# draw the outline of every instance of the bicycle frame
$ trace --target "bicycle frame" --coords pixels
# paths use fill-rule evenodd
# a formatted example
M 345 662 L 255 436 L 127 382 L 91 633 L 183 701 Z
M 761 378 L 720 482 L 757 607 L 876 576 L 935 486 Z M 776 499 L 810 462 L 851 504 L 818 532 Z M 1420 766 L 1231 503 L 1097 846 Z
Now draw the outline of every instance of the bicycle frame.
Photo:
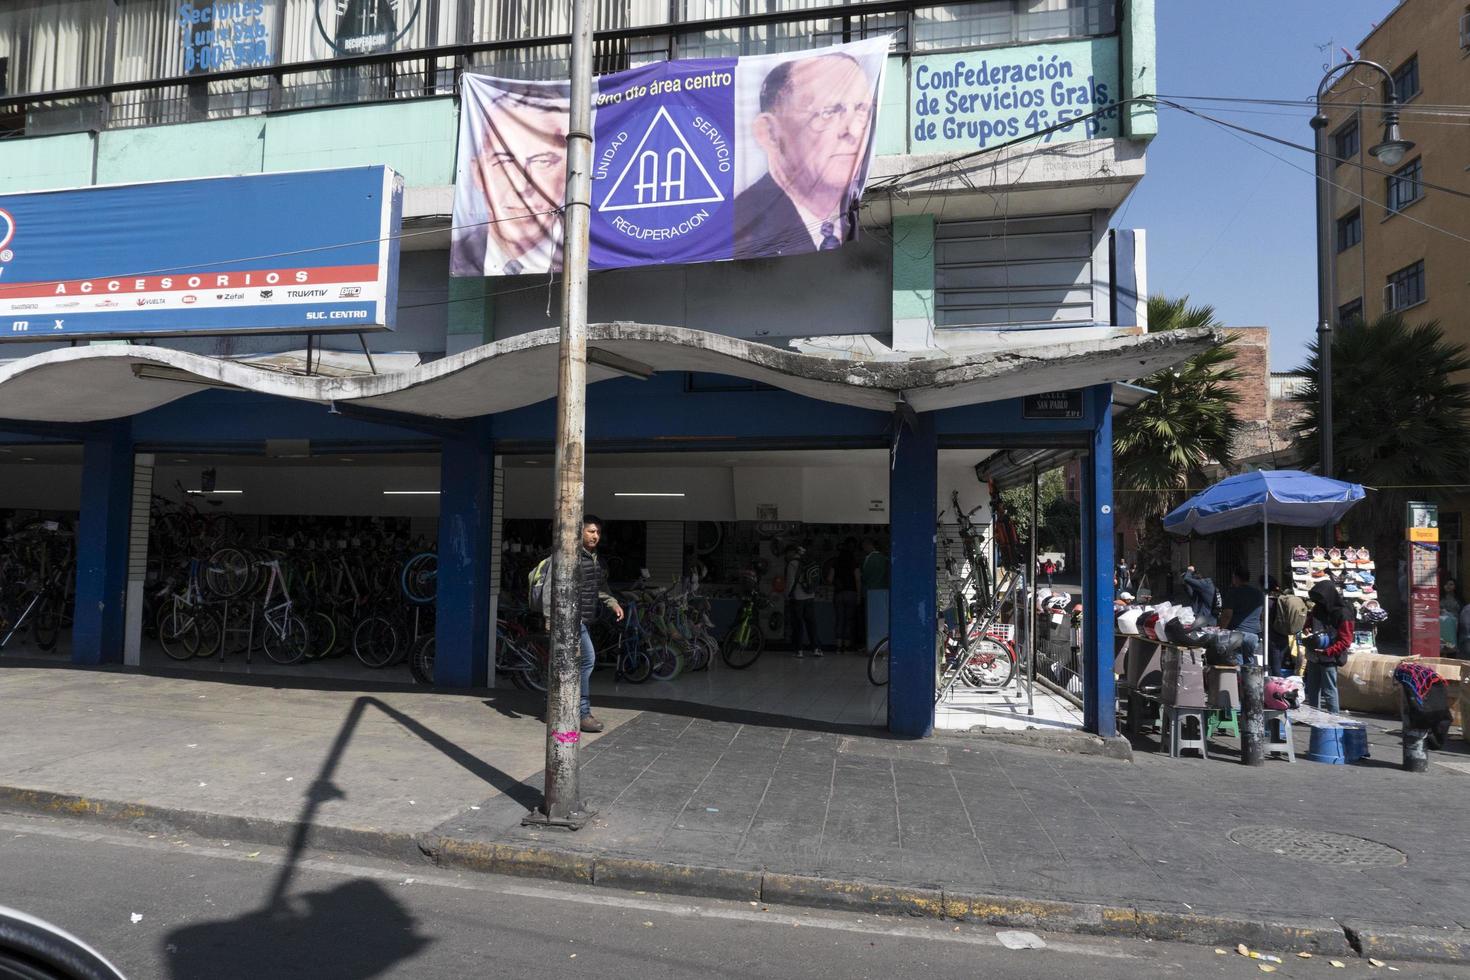
M 32 615 L 40 606 L 43 601 L 50 597 L 56 586 L 63 569 L 59 566 L 42 584 L 31 601 L 11 625 L 8 631 L 0 641 L 0 650 L 3 650 L 17 632 L 21 630 L 29 621 Z
M 256 563 L 261 567 L 267 568 L 269 572 L 265 594 L 262 600 L 262 617 L 265 624 L 278 638 L 284 639 L 289 629 L 293 604 L 288 592 L 285 578 L 281 571 L 279 558 Z M 278 583 L 282 601 L 274 606 L 270 604 Z

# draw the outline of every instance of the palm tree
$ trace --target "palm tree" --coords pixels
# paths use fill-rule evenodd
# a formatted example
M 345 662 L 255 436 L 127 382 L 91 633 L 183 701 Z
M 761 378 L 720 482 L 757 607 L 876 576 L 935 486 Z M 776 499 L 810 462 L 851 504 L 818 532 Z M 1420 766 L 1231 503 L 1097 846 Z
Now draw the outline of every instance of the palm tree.
M 1233 385 L 1244 377 L 1234 364 L 1233 338 L 1226 338 L 1184 362 L 1134 382 L 1157 393 L 1119 418 L 1114 428 L 1114 481 L 1121 512 L 1141 526 L 1139 568 L 1142 577 L 1168 566 L 1170 547 L 1160 519 L 1187 497 L 1187 488 L 1203 486 L 1206 466 L 1216 464 L 1227 469 L 1233 465 L 1233 444 L 1241 424 L 1234 410 L 1240 399 Z M 1188 296 L 1172 299 L 1155 296 L 1148 301 L 1149 332 L 1205 327 L 1222 328 L 1211 305 L 1189 306 Z
M 1447 340 L 1437 321 L 1410 326 L 1399 315 L 1387 315 L 1370 322 L 1358 322 L 1333 332 L 1333 476 L 1370 487 L 1366 500 L 1349 513 L 1345 524 L 1355 540 L 1371 542 L 1376 560 L 1380 596 L 1389 610 L 1395 633 L 1405 623 L 1397 583 L 1397 562 L 1403 537 L 1403 507 L 1408 499 L 1435 499 L 1436 489 L 1470 480 L 1470 448 L 1465 441 L 1470 425 L 1470 384 L 1455 378 L 1470 370 L 1470 351 L 1463 345 Z M 1320 459 L 1319 346 L 1312 343 L 1307 364 L 1297 370 L 1309 379 L 1296 398 L 1305 404 L 1305 414 L 1297 430 L 1299 448 L 1307 466 Z

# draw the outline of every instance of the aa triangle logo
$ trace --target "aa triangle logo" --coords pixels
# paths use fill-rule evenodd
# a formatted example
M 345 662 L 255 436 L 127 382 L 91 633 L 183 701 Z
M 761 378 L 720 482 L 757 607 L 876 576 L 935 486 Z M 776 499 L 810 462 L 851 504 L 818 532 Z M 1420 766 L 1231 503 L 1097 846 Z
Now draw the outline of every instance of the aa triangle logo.
M 611 188 L 599 206 L 598 211 L 624 211 L 650 208 L 724 202 L 726 198 L 714 181 L 689 142 L 673 121 L 666 108 L 661 105 Z

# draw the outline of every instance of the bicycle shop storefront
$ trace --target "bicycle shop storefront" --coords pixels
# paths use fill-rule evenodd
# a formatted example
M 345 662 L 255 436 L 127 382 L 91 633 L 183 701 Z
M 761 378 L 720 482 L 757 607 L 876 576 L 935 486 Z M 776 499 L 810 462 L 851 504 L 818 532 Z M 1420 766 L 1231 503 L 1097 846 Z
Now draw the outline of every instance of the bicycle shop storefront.
M 380 408 L 200 385 L 181 398 L 171 377 L 166 400 L 143 413 L 105 420 L 9 422 L 0 504 L 12 530 L 51 517 L 63 528 L 76 511 L 74 602 L 100 595 L 103 617 L 80 616 L 61 636 L 52 655 L 79 663 L 122 662 L 273 674 L 410 681 L 411 652 L 434 636 L 433 681 L 448 688 L 536 682 L 514 652 L 527 646 L 521 607 L 526 574 L 549 542 L 552 403 L 542 399 L 487 416 L 451 421 Z M 607 521 L 604 551 L 616 586 L 632 597 L 646 646 L 676 646 L 680 655 L 647 678 L 618 677 L 625 634 L 609 635 L 607 666 L 596 674 L 593 697 L 667 698 L 724 708 L 923 734 L 935 723 L 935 652 L 960 539 L 955 514 L 988 526 L 992 504 L 975 464 L 1023 446 L 1052 443 L 1090 449 L 1106 436 L 1111 387 L 1081 390 L 1082 419 L 1025 420 L 1023 398 L 927 411 L 914 417 L 815 399 L 771 386 L 699 391 L 686 372 L 660 371 L 643 380 L 609 376 L 589 387 L 587 508 Z M 816 569 L 817 642 L 826 656 L 797 658 L 789 644 L 787 558 L 794 545 Z M 838 570 L 865 553 L 863 542 L 887 558 L 888 575 L 867 590 L 865 614 L 843 632 L 855 652 L 838 653 L 839 621 Z M 1106 680 L 1084 651 L 1073 693 L 1109 726 Z M 136 383 L 135 364 L 160 354 L 115 348 L 71 353 L 56 374 L 107 359 Z M 723 642 L 743 620 L 759 634 L 760 656 L 736 670 L 720 655 Z M 1083 466 L 1084 515 L 1106 505 L 1106 467 Z M 426 595 L 402 563 L 422 550 L 436 551 L 438 572 Z M 889 684 L 874 685 L 866 652 L 880 634 L 890 637 Z M 1078 580 L 1094 583 L 1111 560 L 1083 543 Z M 279 609 L 284 587 L 305 627 L 301 639 Z M 3 654 L 34 653 L 25 631 Z M 0 379 L 0 415 L 16 410 Z M 196 602 L 206 613 L 192 629 L 186 610 Z M 701 579 L 696 597 L 680 597 L 694 573 Z M 1095 521 L 1081 540 L 1108 541 Z M 548 354 L 542 383 L 551 391 L 554 361 Z M 997 568 L 994 597 L 1006 586 Z

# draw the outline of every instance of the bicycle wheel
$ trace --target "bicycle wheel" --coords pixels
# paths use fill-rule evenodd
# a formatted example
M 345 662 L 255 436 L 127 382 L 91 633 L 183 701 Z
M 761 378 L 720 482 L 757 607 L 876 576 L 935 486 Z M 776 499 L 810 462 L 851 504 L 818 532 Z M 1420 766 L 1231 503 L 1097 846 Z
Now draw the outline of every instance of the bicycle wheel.
M 683 650 L 671 641 L 664 644 L 659 647 L 654 657 L 652 676 L 656 679 L 662 681 L 670 681 L 676 678 L 685 670 L 687 663 L 687 658 Z
M 197 639 L 197 645 L 193 655 L 198 658 L 208 658 L 213 656 L 221 649 L 223 642 L 223 628 L 219 615 L 205 608 L 195 606 L 191 614 Z
M 225 598 L 235 597 L 243 593 L 252 580 L 252 570 L 249 556 L 239 549 L 233 548 L 223 548 L 215 551 L 204 565 L 204 584 L 213 595 Z
M 544 693 L 548 686 L 549 660 L 549 637 L 537 634 L 524 637 L 520 642 L 526 657 L 527 666 L 522 675 L 525 683 L 529 689 Z
M 416 683 L 427 685 L 432 685 L 434 681 L 435 638 L 433 634 L 429 634 L 420 639 L 409 659 L 409 666 L 411 675 Z
M 886 686 L 889 682 L 889 640 L 886 636 L 876 644 L 871 652 L 867 669 L 870 682 L 876 686 Z
M 180 603 L 172 601 L 160 608 L 157 621 L 157 633 L 159 641 L 166 655 L 172 659 L 180 661 L 190 659 L 198 646 L 198 633 L 192 617 Z
M 329 655 L 337 641 L 337 626 L 332 616 L 320 610 L 315 610 L 304 616 L 308 629 L 310 640 L 307 655 L 307 659 L 320 659 Z
M 411 602 L 417 604 L 426 604 L 434 601 L 437 587 L 437 555 L 432 552 L 425 552 L 414 556 L 405 562 L 400 578 L 403 594 Z
M 382 616 L 373 615 L 362 620 L 353 631 L 352 644 L 354 653 L 365 666 L 375 669 L 383 668 L 393 660 L 397 650 L 398 638 L 397 631 L 391 621 Z
M 999 641 L 986 637 L 980 637 L 971 643 L 966 651 L 966 661 L 961 670 L 961 680 L 970 686 L 980 688 L 1002 688 L 1009 682 L 1014 672 L 1014 662 L 1008 650 Z
M 753 665 L 763 652 L 764 636 L 757 623 L 753 618 L 736 625 L 726 637 L 721 647 L 721 656 L 725 664 L 733 669 L 745 669 Z
M 620 658 L 619 666 L 623 679 L 631 683 L 640 684 L 646 682 L 652 673 L 653 663 L 647 651 L 641 647 L 629 651 L 625 651 Z
M 58 600 L 49 597 L 42 600 L 35 612 L 32 628 L 32 637 L 40 650 L 49 651 L 55 648 L 59 636 L 60 618 L 57 606 Z
M 309 638 L 306 624 L 297 616 L 285 613 L 284 618 L 276 619 L 273 623 L 269 616 L 265 627 L 264 648 L 266 655 L 274 662 L 285 665 L 297 663 L 303 659 L 309 646 Z

